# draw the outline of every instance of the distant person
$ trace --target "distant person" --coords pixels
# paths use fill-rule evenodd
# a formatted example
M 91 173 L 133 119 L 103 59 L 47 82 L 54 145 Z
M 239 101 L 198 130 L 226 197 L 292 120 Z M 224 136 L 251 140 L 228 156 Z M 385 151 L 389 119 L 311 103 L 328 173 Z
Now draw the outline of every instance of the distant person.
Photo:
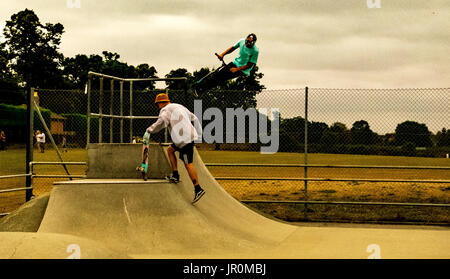
M 66 153 L 67 151 L 67 140 L 65 136 L 63 136 L 62 139 L 61 147 Z
M 201 125 L 197 117 L 185 107 L 179 104 L 171 103 L 167 94 L 161 93 L 156 96 L 155 103 L 160 110 L 159 116 L 156 122 L 146 129 L 144 136 L 144 140 L 148 142 L 152 133 L 156 133 L 168 126 L 173 143 L 168 147 L 168 154 L 172 170 L 172 175 L 167 177 L 168 180 L 175 183 L 179 183 L 179 176 L 175 152 L 179 152 L 179 157 L 183 162 L 185 167 L 194 186 L 194 198 L 193 203 L 197 202 L 205 193 L 204 189 L 199 184 L 198 175 L 193 163 L 194 141 L 198 139 L 202 131 L 201 129 Z
M 239 56 L 234 61 L 229 63 L 223 68 L 209 78 L 205 78 L 198 81 L 193 85 L 196 94 L 212 88 L 221 84 L 230 79 L 236 78 L 240 76 L 249 76 L 251 71 L 257 63 L 259 52 L 259 48 L 255 45 L 257 38 L 255 34 L 251 33 L 245 38 L 240 39 L 237 43 L 229 48 L 219 55 L 216 55 L 220 61 L 223 61 L 224 56 L 231 53 L 235 50 L 239 48 Z
M 34 132 L 33 141 L 33 145 L 38 151 L 39 152 L 40 152 L 39 143 L 38 145 L 37 139 L 38 131 L 40 130 Z
M 37 144 L 41 153 L 44 153 L 45 151 L 45 133 L 41 132 L 38 129 L 36 135 Z
M 2 129 L 0 132 L 0 150 L 6 150 L 6 135 L 4 131 Z

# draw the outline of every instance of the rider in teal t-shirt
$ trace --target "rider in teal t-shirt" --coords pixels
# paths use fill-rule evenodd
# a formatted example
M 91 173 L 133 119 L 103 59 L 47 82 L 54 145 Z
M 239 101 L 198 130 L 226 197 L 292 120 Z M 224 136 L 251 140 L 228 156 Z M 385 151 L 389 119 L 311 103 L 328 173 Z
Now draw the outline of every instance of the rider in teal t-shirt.
M 200 80 L 193 85 L 196 93 L 210 89 L 228 80 L 241 76 L 249 76 L 251 71 L 257 63 L 259 53 L 259 49 L 255 44 L 257 39 L 255 34 L 251 33 L 245 38 L 240 39 L 237 43 L 229 48 L 221 54 L 217 56 L 219 60 L 223 61 L 223 57 L 228 54 L 239 48 L 239 56 L 232 62 L 231 62 L 212 75 L 207 78 L 204 78 Z
M 246 75 L 249 76 L 251 70 L 257 62 L 259 51 L 258 46 L 254 45 L 254 41 L 242 38 L 234 45 L 232 49 L 227 50 L 227 51 L 220 55 L 221 59 L 225 55 L 233 51 L 238 48 L 240 49 L 238 57 L 234 61 L 234 63 L 237 68 L 242 67 L 240 70 Z

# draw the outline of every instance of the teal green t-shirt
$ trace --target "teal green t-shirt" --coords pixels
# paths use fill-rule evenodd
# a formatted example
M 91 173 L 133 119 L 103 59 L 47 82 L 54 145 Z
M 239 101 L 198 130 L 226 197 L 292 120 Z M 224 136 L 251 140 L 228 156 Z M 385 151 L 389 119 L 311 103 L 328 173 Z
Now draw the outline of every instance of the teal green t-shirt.
M 259 50 L 255 44 L 252 48 L 248 48 L 245 44 L 245 40 L 246 39 L 242 38 L 234 45 L 235 48 L 239 48 L 239 56 L 234 60 L 234 64 L 238 67 L 240 67 L 248 64 L 248 62 L 252 62 L 252 63 L 256 64 L 258 58 Z M 252 67 L 242 71 L 242 72 L 248 76 L 250 75 L 250 71 L 251 71 L 253 67 Z

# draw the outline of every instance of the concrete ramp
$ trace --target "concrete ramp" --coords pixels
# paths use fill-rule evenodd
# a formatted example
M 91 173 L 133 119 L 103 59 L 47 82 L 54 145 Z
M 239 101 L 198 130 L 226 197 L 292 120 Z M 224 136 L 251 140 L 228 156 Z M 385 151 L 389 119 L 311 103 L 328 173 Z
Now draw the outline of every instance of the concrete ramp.
M 112 249 L 139 257 L 173 257 L 195 255 L 202 257 L 227 255 L 231 257 L 240 257 L 253 254 L 257 251 L 262 251 L 277 244 L 295 231 L 296 227 L 272 221 L 253 212 L 226 193 L 223 189 L 213 178 L 195 150 L 195 161 L 201 185 L 206 191 L 206 195 L 195 205 L 190 204 L 193 198 L 193 186 L 181 162 L 179 162 L 181 182 L 175 185 L 161 180 L 150 180 L 146 182 L 134 179 L 92 179 L 55 183 L 46 212 L 39 231 L 74 235 L 100 241 Z
M 20 246 L 23 251 L 31 251 L 40 257 L 51 258 L 61 258 L 64 254 L 60 252 L 68 242 L 79 245 L 82 256 L 85 249 L 90 257 L 102 258 L 115 257 L 151 258 L 280 258 L 367 258 L 373 256 L 384 258 L 450 258 L 450 234 L 448 229 L 437 230 L 427 229 L 392 229 L 378 228 L 368 229 L 354 228 L 293 226 L 266 218 L 249 209 L 230 196 L 213 178 L 202 161 L 196 150 L 194 158 L 201 186 L 206 190 L 205 196 L 195 205 L 190 204 L 193 198 L 193 186 L 180 160 L 179 163 L 181 183 L 171 184 L 158 178 L 146 181 L 128 178 L 100 179 L 89 179 L 55 183 L 45 214 L 34 241 L 30 240 Z M 12 241 L 9 233 L 0 233 L 0 241 L 10 241 L 7 251 L 0 249 L 0 257 L 9 257 L 15 244 L 19 245 L 20 241 Z M 166 149 L 157 147 L 152 150 L 159 150 L 162 159 L 150 165 L 150 169 L 157 170 L 161 166 L 167 167 Z M 34 254 L 21 254 L 17 257 L 32 258 Z M 48 236 L 56 236 L 53 240 Z
M 135 171 L 135 167 L 141 164 L 142 160 L 142 144 L 135 144 L 115 143 L 109 144 L 103 143 L 101 144 L 89 144 L 87 148 L 88 154 L 88 158 L 87 177 L 94 179 L 97 178 L 105 178 L 109 179 L 114 178 L 138 178 L 141 176 Z M 150 169 L 148 173 L 148 177 L 157 179 L 164 178 L 171 170 L 170 165 L 165 156 L 161 145 L 152 142 L 149 146 L 149 161 Z
M 100 243 L 89 239 L 68 235 L 48 233 L 13 232 L 2 232 L 0 235 L 0 259 L 65 259 L 69 258 L 82 259 L 119 259 L 130 258 L 125 254 L 121 254 L 107 248 Z

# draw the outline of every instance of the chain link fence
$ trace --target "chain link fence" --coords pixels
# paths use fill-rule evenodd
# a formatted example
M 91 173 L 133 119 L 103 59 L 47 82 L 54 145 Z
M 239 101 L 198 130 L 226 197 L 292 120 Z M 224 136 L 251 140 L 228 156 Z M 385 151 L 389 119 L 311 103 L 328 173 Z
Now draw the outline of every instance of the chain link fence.
M 251 206 L 287 220 L 406 221 L 449 223 L 450 185 L 450 145 L 449 141 L 450 115 L 450 88 L 424 89 L 330 89 L 318 88 L 283 90 L 243 91 L 218 91 L 198 92 L 198 97 L 190 90 L 147 89 L 117 82 L 111 83 L 105 79 L 101 89 L 96 80 L 90 87 L 90 112 L 101 116 L 92 115 L 89 124 L 89 142 L 138 143 L 145 131 L 155 120 L 147 117 L 159 115 L 153 100 L 158 93 L 167 92 L 172 102 L 183 104 L 201 119 L 204 132 L 203 143 L 197 145 L 200 153 L 211 172 L 228 192 L 240 201 L 251 202 Z M 67 173 L 78 179 L 85 175 L 87 156 L 88 96 L 84 90 L 51 90 L 37 89 L 34 97 L 50 132 L 46 139 L 44 153 L 34 151 L 34 162 L 60 162 L 49 137 L 53 139 L 64 162 L 80 163 L 63 167 L 59 164 L 33 164 L 33 194 L 38 195 L 50 191 L 54 181 L 68 180 Z M 170 141 L 170 135 L 164 130 L 151 139 L 160 142 Z M 34 130 L 46 131 L 39 118 L 34 116 Z M 260 154 L 267 145 L 277 149 L 273 154 Z M 9 204 L 10 197 L 0 192 L 1 204 Z M 6 165 L 12 160 L 0 153 L 0 164 Z M 18 200 L 22 201 L 23 192 L 16 192 Z M 120 119 L 109 115 L 134 117 Z M 23 186 L 19 180 L 13 187 Z M 2 207 L 4 213 L 12 207 Z M 397 203 L 410 204 L 401 207 Z M 15 169 L 12 173 L 23 173 Z
M 258 108 L 277 108 L 281 116 L 279 131 L 280 153 L 258 157 L 241 151 L 240 157 L 248 157 L 253 167 L 214 165 L 209 166 L 212 172 L 225 188 L 237 198 L 280 218 L 294 220 L 344 220 L 348 221 L 425 222 L 449 223 L 450 179 L 449 140 L 450 88 L 428 89 L 333 89 L 310 88 L 306 90 L 265 90 L 256 97 Z M 247 146 L 247 151 L 257 151 L 260 146 Z M 260 162 L 279 165 L 259 166 Z M 225 162 L 240 162 L 239 157 Z M 236 146 L 230 145 L 226 149 L 237 150 Z M 238 178 L 243 176 L 249 179 Z
M 26 176 L 19 176 L 25 174 L 26 158 L 25 154 L 26 152 L 25 144 L 27 137 L 26 132 L 24 128 L 26 119 L 26 108 L 21 106 L 26 95 L 25 90 L 16 90 L 0 88 L 0 217 L 2 213 L 9 212 L 16 208 L 25 202 L 25 190 L 15 191 L 13 189 L 24 188 Z

